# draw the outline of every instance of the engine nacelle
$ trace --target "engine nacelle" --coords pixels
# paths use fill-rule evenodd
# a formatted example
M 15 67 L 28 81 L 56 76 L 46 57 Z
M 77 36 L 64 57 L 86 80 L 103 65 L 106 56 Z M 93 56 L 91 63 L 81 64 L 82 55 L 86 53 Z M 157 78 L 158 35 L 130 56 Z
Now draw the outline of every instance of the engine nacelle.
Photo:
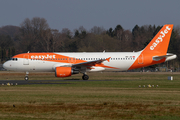
M 68 77 L 72 75 L 73 74 L 78 74 L 79 72 L 79 70 L 73 69 L 71 68 L 73 67 L 56 67 L 55 70 L 55 76 L 58 77 Z

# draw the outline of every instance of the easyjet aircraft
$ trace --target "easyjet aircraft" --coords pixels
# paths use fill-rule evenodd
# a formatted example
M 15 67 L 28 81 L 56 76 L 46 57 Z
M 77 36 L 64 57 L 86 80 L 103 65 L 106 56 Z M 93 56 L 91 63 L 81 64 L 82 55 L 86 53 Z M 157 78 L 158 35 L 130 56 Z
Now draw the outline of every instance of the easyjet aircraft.
M 18 71 L 22 71 L 26 72 L 25 80 L 28 80 L 28 76 L 29 72 L 55 72 L 55 76 L 58 77 L 66 77 L 70 76 L 74 74 L 82 73 L 83 74 L 82 79 L 85 80 L 89 80 L 89 76 L 85 73 L 89 72 L 98 71 L 122 71 L 135 69 L 160 63 L 171 60 L 176 58 L 176 54 L 167 53 L 167 51 L 173 26 L 172 24 L 167 24 L 162 27 L 162 28 L 147 46 L 142 50 L 138 52 L 91 52 L 85 53 L 87 52 L 67 53 L 59 53 L 55 52 L 51 53 L 27 53 L 19 54 L 14 56 L 8 61 L 3 64 L 3 67 L 8 70 Z

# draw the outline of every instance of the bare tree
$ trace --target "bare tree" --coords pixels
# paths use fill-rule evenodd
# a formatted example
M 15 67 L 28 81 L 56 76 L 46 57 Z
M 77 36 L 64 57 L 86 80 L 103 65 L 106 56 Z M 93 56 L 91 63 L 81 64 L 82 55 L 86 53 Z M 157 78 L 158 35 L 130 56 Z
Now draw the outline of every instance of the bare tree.
M 87 32 L 87 30 L 82 26 L 80 26 L 78 30 L 82 32 L 81 33 L 84 31 Z
M 129 30 L 125 30 L 122 35 L 122 42 L 121 40 L 122 49 L 121 50 L 125 52 L 125 51 L 130 52 L 132 52 L 133 51 L 132 46 L 133 46 L 132 41 L 132 34 Z
M 96 34 L 100 34 L 99 35 L 106 32 L 106 30 L 102 27 L 93 26 L 95 27 L 91 28 L 90 33 Z
M 61 50 L 59 49 L 62 45 L 62 39 L 60 38 L 61 34 L 62 33 L 58 33 L 60 32 L 56 29 L 51 29 L 52 37 L 53 37 L 52 42 L 52 51 L 55 52 L 53 51 L 57 51 Z
M 51 37 L 51 31 L 47 22 L 44 18 L 34 17 L 34 19 L 33 17 L 31 21 L 29 18 L 26 18 L 20 25 L 20 31 L 22 35 L 22 41 L 21 46 L 25 47 L 24 48 L 23 52 L 28 51 L 50 51 L 49 45 L 50 46 L 49 42 Z
M 61 33 L 66 35 L 68 38 L 72 38 L 73 36 L 72 32 L 67 28 L 63 28 L 61 32 Z
M 40 42 L 46 52 L 50 52 L 51 42 L 52 37 L 51 30 L 52 29 L 49 29 L 41 31 L 40 38 L 42 39 L 38 42 Z

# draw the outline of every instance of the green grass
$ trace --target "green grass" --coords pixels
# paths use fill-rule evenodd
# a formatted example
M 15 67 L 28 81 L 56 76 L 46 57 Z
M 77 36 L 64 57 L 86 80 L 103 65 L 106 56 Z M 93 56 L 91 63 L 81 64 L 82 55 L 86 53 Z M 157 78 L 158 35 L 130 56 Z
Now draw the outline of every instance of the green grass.
M 179 115 L 180 107 L 180 73 L 111 73 L 107 73 L 89 73 L 90 79 L 94 80 L 85 81 L 81 80 L 81 75 L 76 75 L 65 79 L 59 78 L 55 78 L 53 73 L 29 73 L 30 80 L 39 80 L 47 79 L 52 80 L 61 79 L 60 83 L 71 83 L 69 84 L 37 84 L 29 85 L 7 86 L 0 86 L 0 119 L 10 120 L 11 119 L 23 120 L 26 119 L 57 119 L 68 120 L 75 119 L 73 120 L 86 119 L 101 120 L 108 119 L 106 120 L 112 119 L 116 120 L 123 119 L 144 119 L 149 120 L 153 119 L 158 120 L 170 120 L 168 119 L 176 120 L 180 120 L 180 113 Z M 13 80 L 18 79 L 23 79 L 25 73 L 10 73 L 0 72 L 0 79 L 4 81 L 4 78 Z M 167 80 L 167 76 L 173 76 L 174 80 L 173 81 Z M 155 87 L 148 88 L 147 86 L 148 84 L 155 85 Z M 146 87 L 138 87 L 145 85 Z M 73 79 L 78 79 L 74 82 Z

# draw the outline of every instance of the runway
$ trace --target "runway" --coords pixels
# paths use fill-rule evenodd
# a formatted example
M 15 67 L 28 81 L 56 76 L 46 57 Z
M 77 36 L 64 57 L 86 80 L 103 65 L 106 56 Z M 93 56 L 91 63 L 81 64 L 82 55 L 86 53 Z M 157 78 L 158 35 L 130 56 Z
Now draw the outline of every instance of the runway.
M 23 80 L 0 80 L 0 85 L 4 85 L 2 84 L 7 85 L 8 82 L 10 85 L 24 85 L 39 84 L 72 84 L 74 83 L 69 83 L 69 81 L 77 81 L 77 80 L 31 80 L 27 81 Z M 78 80 L 78 82 L 79 81 L 81 80 Z
M 66 80 L 27 80 L 29 81 L 21 80 L 0 80 L 0 85 L 5 84 L 3 85 L 7 85 L 7 83 L 14 85 L 24 85 L 39 84 L 76 84 L 73 82 L 86 82 L 90 81 L 88 82 L 93 81 L 125 81 L 123 80 L 88 80 L 74 79 L 68 79 Z

